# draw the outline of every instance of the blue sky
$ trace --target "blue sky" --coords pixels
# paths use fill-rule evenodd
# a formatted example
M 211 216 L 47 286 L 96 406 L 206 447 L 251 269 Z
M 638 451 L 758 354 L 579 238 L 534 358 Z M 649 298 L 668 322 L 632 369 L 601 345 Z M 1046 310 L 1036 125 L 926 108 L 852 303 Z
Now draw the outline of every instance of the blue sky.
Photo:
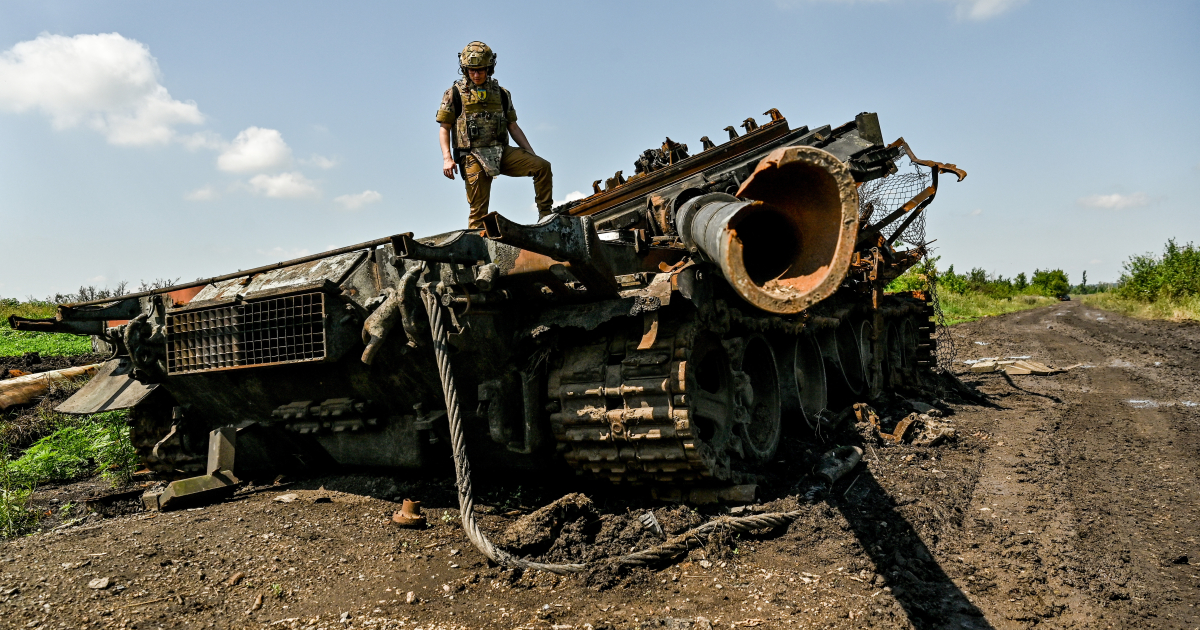
M 1061 266 L 1075 282 L 1086 268 L 1090 280 L 1115 280 L 1129 255 L 1159 250 L 1168 238 L 1200 241 L 1200 3 L 1019 0 L 778 0 L 731 2 L 481 2 L 460 13 L 445 3 L 185 2 L 73 2 L 0 0 L 0 296 L 39 297 L 89 284 L 214 275 L 401 232 L 429 234 L 465 226 L 467 211 L 461 183 L 443 178 L 433 111 L 456 74 L 455 54 L 470 40 L 483 39 L 500 54 L 496 78 L 508 89 L 534 149 L 554 164 L 556 200 L 611 175 L 667 136 L 698 147 L 700 135 L 723 138 L 722 128 L 777 106 L 794 126 L 844 123 L 861 111 L 877 111 L 888 140 L 903 135 L 920 157 L 957 163 L 971 174 L 963 183 L 946 182 L 930 210 L 928 229 L 944 262 L 1005 274 Z M 533 221 L 531 180 L 502 178 L 494 185 L 492 208 L 518 220 Z

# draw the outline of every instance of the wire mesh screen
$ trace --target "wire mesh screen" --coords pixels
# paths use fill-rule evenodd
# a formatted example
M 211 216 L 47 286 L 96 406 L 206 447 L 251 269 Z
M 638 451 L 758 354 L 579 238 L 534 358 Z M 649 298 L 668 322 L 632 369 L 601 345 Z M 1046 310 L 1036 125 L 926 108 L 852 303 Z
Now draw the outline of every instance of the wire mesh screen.
M 859 189 L 860 217 L 868 217 L 868 223 L 875 223 L 898 209 L 931 184 L 931 175 L 928 168 L 911 162 L 907 156 L 903 155 L 896 160 L 897 172 L 886 177 L 864 183 Z M 917 246 L 925 244 L 925 219 L 923 211 L 912 223 L 908 225 L 898 239 L 907 245 Z M 890 239 L 907 217 L 901 217 L 883 230 L 884 236 Z
M 189 373 L 258 365 L 323 360 L 326 354 L 324 327 L 324 294 L 318 292 L 171 314 L 167 317 L 167 370 L 169 374 Z
M 936 363 L 939 370 L 947 371 L 951 370 L 956 360 L 957 354 L 952 335 L 946 324 L 945 317 L 940 302 L 940 291 L 936 275 L 931 273 L 929 282 L 931 295 L 931 303 L 934 309 L 935 335 L 934 333 Z
M 929 168 L 913 163 L 905 154 L 896 159 L 897 173 L 865 183 L 859 187 L 860 217 L 866 217 L 868 225 L 880 221 L 901 207 L 931 185 L 931 173 Z M 951 334 L 945 323 L 945 319 L 940 303 L 936 274 L 928 274 L 930 298 L 934 309 L 936 360 L 939 369 L 946 370 L 952 367 L 956 354 Z M 895 242 L 898 248 L 925 246 L 927 242 L 925 214 L 923 210 L 913 221 L 906 226 Z M 881 231 L 889 240 L 909 217 L 902 216 Z

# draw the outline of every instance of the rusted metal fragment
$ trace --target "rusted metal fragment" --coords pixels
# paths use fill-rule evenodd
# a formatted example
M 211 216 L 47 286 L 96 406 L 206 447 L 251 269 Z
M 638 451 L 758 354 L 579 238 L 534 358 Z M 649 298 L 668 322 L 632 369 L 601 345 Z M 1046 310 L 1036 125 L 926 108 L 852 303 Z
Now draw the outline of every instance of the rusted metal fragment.
M 367 254 L 366 250 L 358 250 L 277 269 L 270 270 L 251 276 L 226 280 L 206 287 L 191 300 L 191 304 L 208 301 L 221 301 L 233 299 L 239 295 L 247 297 L 262 293 L 302 286 L 325 280 L 338 284 L 361 260 Z
M 391 521 L 402 528 L 425 528 L 427 521 L 426 516 L 420 512 L 421 502 L 408 499 L 404 499 L 401 510 L 394 513 Z
M 49 390 L 52 384 L 65 381 L 70 379 L 91 376 L 99 370 L 101 364 L 93 364 L 88 366 L 74 367 L 17 377 L 0 381 L 0 410 L 6 410 L 10 407 L 29 403 Z
M 159 386 L 156 384 L 146 385 L 132 378 L 133 364 L 125 357 L 111 360 L 103 364 L 93 378 L 82 388 L 55 409 L 58 413 L 73 414 L 89 414 L 134 407 Z

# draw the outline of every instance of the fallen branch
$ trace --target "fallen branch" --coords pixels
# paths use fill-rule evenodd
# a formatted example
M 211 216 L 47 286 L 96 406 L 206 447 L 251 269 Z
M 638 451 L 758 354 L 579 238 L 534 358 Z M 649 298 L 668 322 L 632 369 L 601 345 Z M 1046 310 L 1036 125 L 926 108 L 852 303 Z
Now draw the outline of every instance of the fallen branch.
M 17 405 L 27 404 L 49 391 L 50 387 L 54 384 L 85 376 L 95 375 L 101 364 L 94 364 L 85 366 L 67 368 L 17 377 L 0 381 L 0 410 L 6 410 L 10 407 Z

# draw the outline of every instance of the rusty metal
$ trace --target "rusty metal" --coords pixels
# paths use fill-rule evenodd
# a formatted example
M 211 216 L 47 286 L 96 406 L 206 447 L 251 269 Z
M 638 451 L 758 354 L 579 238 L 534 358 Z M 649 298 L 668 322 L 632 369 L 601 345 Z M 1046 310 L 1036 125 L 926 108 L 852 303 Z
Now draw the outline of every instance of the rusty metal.
M 272 365 L 287 362 L 320 361 L 326 359 L 326 295 L 320 291 L 270 299 L 253 301 L 170 314 L 167 318 L 166 365 L 168 374 L 194 373 L 229 368 Z
M 403 528 L 424 528 L 427 523 L 427 519 L 425 515 L 421 513 L 421 502 L 411 500 L 406 498 L 403 502 L 401 510 L 394 513 L 392 517 L 392 522 L 397 525 Z
M 365 250 L 391 242 L 391 237 L 386 237 L 312 255 L 224 275 L 207 278 L 168 287 L 123 295 L 110 298 L 60 305 L 69 309 L 76 309 L 80 307 L 106 305 L 119 301 L 164 294 L 189 288 L 202 287 L 229 280 L 237 279 L 271 271 L 315 261 L 330 257 L 361 250 Z
M 752 132 L 740 137 L 731 137 L 731 141 L 710 151 L 705 151 L 642 177 L 629 180 L 624 184 L 577 202 L 569 210 L 572 215 L 591 214 L 604 208 L 642 195 L 672 180 L 688 176 L 720 165 L 784 135 L 789 131 L 786 120 L 782 118 L 757 128 Z
M 762 125 L 747 119 L 746 133 L 718 146 L 705 136 L 696 155 L 670 138 L 636 155 L 632 173 L 595 181 L 591 197 L 561 205 L 535 225 L 522 225 L 493 212 L 480 230 L 460 230 L 421 238 L 405 233 L 295 261 L 210 279 L 193 295 L 155 293 L 60 309 L 57 320 L 94 332 L 100 322 L 129 321 L 100 331 L 127 372 L 107 374 L 71 403 L 79 410 L 130 404 L 131 437 L 142 460 L 159 475 L 200 474 L 210 431 L 236 418 L 242 428 L 238 479 L 273 479 L 272 467 L 298 466 L 317 471 L 324 463 L 421 469 L 445 458 L 450 427 L 443 378 L 450 352 L 472 463 L 481 470 L 535 469 L 565 463 L 582 475 L 623 483 L 649 484 L 661 496 L 714 499 L 730 488 L 752 488 L 756 469 L 773 457 L 783 430 L 824 431 L 842 417 L 834 411 L 890 388 L 920 388 L 936 348 L 927 306 L 917 294 L 888 295 L 883 288 L 926 254 L 922 246 L 901 249 L 872 219 L 906 206 L 893 223 L 923 211 L 933 195 L 926 172 L 959 172 L 954 165 L 913 161 L 917 174 L 893 179 L 908 144 L 885 144 L 877 115 L 865 112 L 844 125 L 794 128 L 773 108 Z M 886 208 L 861 205 L 858 186 L 876 182 L 888 194 Z
M 854 182 L 844 164 L 823 150 L 806 147 L 794 147 L 775 151 L 763 159 L 735 196 L 718 193 L 692 198 L 677 212 L 676 221 L 685 243 L 696 248 L 721 268 L 724 276 L 744 300 L 770 313 L 795 314 L 828 297 L 840 284 L 846 272 L 854 241 L 858 203 Z

